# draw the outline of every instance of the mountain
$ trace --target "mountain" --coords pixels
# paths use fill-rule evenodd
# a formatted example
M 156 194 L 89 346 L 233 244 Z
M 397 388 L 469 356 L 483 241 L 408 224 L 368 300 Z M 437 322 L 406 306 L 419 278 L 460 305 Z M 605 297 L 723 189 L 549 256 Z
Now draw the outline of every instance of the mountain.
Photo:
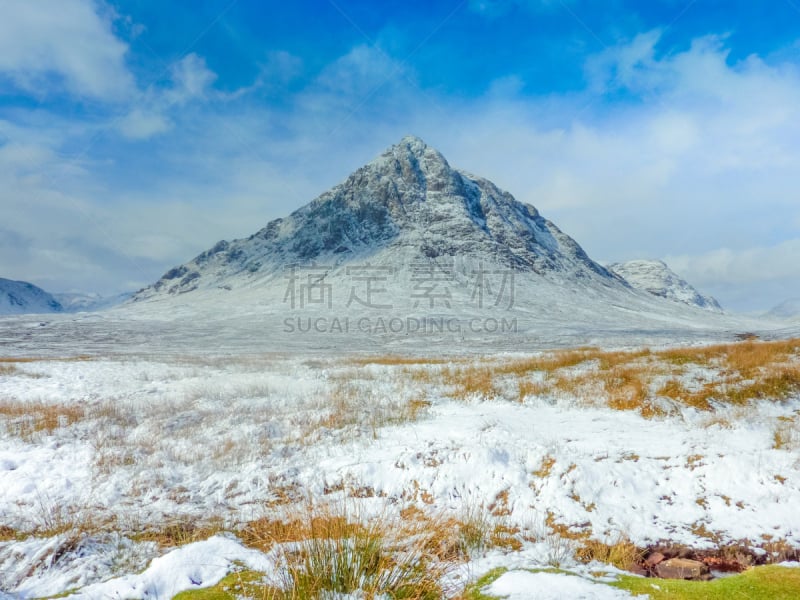
M 800 318 L 800 298 L 792 298 L 784 301 L 769 310 L 764 316 L 770 318 L 790 320 Z
M 65 312 L 90 312 L 108 309 L 122 303 L 129 299 L 133 293 L 124 293 L 106 297 L 101 296 L 95 293 L 65 292 L 67 293 L 54 293 L 53 296 L 62 306 Z
M 723 311 L 717 300 L 710 296 L 703 295 L 691 285 L 671 270 L 662 260 L 633 260 L 622 263 L 614 263 L 606 266 L 629 283 L 633 288 L 644 291 L 662 298 L 715 312 Z
M 522 204 L 487 180 L 452 168 L 443 156 L 416 137 L 406 137 L 373 161 L 352 173 L 346 180 L 287 217 L 273 221 L 246 239 L 220 242 L 191 261 L 169 270 L 162 278 L 134 295 L 134 302 L 156 297 L 174 296 L 205 289 L 240 287 L 284 270 L 288 265 L 322 263 L 336 267 L 356 261 L 397 264 L 400 260 L 457 261 L 463 269 L 481 261 L 552 279 L 591 280 L 612 286 L 623 285 L 616 276 L 589 258 L 575 241 L 538 213 L 532 205 Z
M 235 348 L 251 338 L 273 347 L 367 347 L 391 339 L 418 349 L 420 330 L 431 318 L 437 327 L 422 334 L 450 343 L 473 339 L 476 348 L 490 340 L 498 347 L 568 343 L 591 345 L 601 339 L 629 339 L 632 330 L 643 339 L 676 335 L 688 340 L 698 332 L 739 330 L 746 326 L 687 304 L 636 289 L 624 278 L 591 259 L 577 242 L 540 214 L 534 206 L 520 202 L 488 180 L 452 167 L 440 153 L 416 137 L 406 137 L 325 193 L 284 218 L 274 220 L 247 238 L 220 242 L 184 264 L 176 266 L 113 312 L 116 317 L 188 323 L 210 333 L 218 331 L 220 319 Z M 520 335 L 510 335 L 496 327 L 499 322 Z
M 62 312 L 64 307 L 50 294 L 35 285 L 25 282 L 0 278 L 0 315 L 32 313 L 45 313 Z

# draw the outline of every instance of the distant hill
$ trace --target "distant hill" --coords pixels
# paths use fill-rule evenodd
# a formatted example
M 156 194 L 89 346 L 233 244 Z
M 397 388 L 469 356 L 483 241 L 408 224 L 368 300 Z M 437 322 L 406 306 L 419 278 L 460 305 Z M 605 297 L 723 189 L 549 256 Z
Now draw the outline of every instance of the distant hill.
M 0 278 L 0 315 L 6 315 L 30 313 L 48 313 L 63 312 L 63 307 L 53 295 L 30 283 Z
M 701 294 L 698 290 L 671 270 L 662 260 L 633 260 L 626 262 L 607 265 L 609 269 L 627 281 L 633 288 L 641 290 L 662 298 L 715 312 L 722 312 L 721 307 L 716 299 L 710 296 Z
M 793 319 L 800 319 L 800 298 L 793 298 L 785 300 L 768 311 L 764 316 L 771 318 L 784 319 L 790 320 Z
M 95 293 L 54 293 L 53 295 L 57 301 L 61 304 L 65 312 L 89 312 L 103 310 L 107 309 L 122 303 L 131 297 L 132 293 L 128 292 L 107 297 L 101 296 Z

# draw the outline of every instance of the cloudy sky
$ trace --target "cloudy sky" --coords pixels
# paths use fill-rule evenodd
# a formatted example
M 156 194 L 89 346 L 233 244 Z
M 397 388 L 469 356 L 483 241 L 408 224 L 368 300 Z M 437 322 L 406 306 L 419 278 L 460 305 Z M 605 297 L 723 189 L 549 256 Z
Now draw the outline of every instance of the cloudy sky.
M 32 281 L 50 291 L 92 291 L 108 294 L 140 288 L 220 240 L 245 236 L 307 202 L 406 134 L 416 134 L 440 150 L 452 164 L 489 178 L 550 218 L 601 262 L 660 257 L 691 282 L 733 310 L 760 310 L 800 294 L 800 0 L 684 0 L 592 2 L 588 0 L 445 0 L 435 2 L 344 0 L 277 2 L 249 0 L 0 0 L 0 277 Z

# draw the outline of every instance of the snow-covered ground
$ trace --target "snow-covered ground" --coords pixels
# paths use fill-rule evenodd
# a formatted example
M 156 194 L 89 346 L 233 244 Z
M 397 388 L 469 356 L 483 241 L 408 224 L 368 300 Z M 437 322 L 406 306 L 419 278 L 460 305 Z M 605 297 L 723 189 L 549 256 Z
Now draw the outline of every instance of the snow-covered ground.
M 519 551 L 492 550 L 462 568 L 462 582 L 496 567 L 525 568 L 553 564 L 553 552 L 561 553 L 558 563 L 579 567 L 545 530 L 555 525 L 610 542 L 624 535 L 640 546 L 665 540 L 703 548 L 720 541 L 776 539 L 800 547 L 800 438 L 790 436 L 782 447 L 775 448 L 775 427 L 797 421 L 800 398 L 704 412 L 688 409 L 653 419 L 560 394 L 457 397 L 434 376 L 444 369 L 483 362 L 482 357 L 451 357 L 442 364 L 375 363 L 364 356 L 268 354 L 125 354 L 69 360 L 63 345 L 58 359 L 0 363 L 0 524 L 8 535 L 0 543 L 0 589 L 16 598 L 40 597 L 78 589 L 81 597 L 169 598 L 182 589 L 213 584 L 238 563 L 268 573 L 275 561 L 224 534 L 170 552 L 135 534 L 179 522 L 218 523 L 228 532 L 258 517 L 280 515 L 288 503 L 310 497 L 332 502 L 347 501 L 392 515 L 409 506 L 456 515 L 481 509 L 493 520 L 528 535 Z M 594 586 L 591 580 L 522 572 L 498 578 L 491 589 L 502 596 L 536 578 L 539 586 Z M 696 381 L 708 375 L 699 368 L 688 373 Z M 625 597 L 620 591 L 606 590 L 607 598 Z

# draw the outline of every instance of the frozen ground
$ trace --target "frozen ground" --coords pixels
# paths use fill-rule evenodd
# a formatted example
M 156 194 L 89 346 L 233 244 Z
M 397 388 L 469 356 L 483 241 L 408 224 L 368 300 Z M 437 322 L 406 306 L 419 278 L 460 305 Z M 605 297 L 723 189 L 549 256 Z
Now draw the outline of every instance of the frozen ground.
M 755 402 L 744 408 L 718 407 L 710 413 L 687 408 L 651 419 L 563 394 L 517 396 L 515 392 L 457 397 L 433 376 L 450 367 L 480 363 L 481 357 L 448 357 L 443 364 L 373 363 L 362 354 L 337 359 L 328 354 L 227 353 L 224 340 L 204 347 L 202 335 L 195 338 L 200 353 L 174 353 L 166 330 L 153 355 L 130 351 L 147 345 L 148 339 L 109 339 L 105 354 L 98 329 L 68 348 L 62 336 L 76 321 L 49 321 L 26 343 L 24 332 L 34 321 L 3 322 L 3 336 L 14 341 L 7 354 L 51 354 L 49 359 L 0 363 L 0 522 L 6 541 L 0 541 L 0 590 L 14 598 L 34 598 L 78 589 L 81 597 L 169 598 L 180 590 L 215 583 L 237 563 L 268 573 L 276 563 L 225 533 L 173 551 L 141 533 L 189 522 L 231 532 L 256 517 L 275 516 L 305 498 L 360 504 L 368 512 L 395 514 L 412 505 L 431 512 L 461 515 L 484 510 L 488 519 L 520 532 L 521 549 L 491 550 L 462 566 L 454 578 L 463 583 L 497 566 L 527 568 L 557 563 L 578 570 L 568 541 L 553 538 L 552 529 L 585 533 L 607 542 L 626 536 L 640 546 L 665 540 L 700 547 L 746 539 L 755 545 L 772 538 L 800 547 L 800 441 L 791 431 L 783 447 L 775 447 L 775 428 L 796 421 L 800 399 Z M 497 594 L 526 589 L 532 577 L 546 589 L 572 589 L 576 595 L 593 580 L 524 572 L 507 574 L 492 585 Z M 694 382 L 716 376 L 698 367 L 686 373 Z M 55 327 L 61 342 L 48 347 L 46 328 Z M 625 595 L 602 587 L 610 599 Z M 73 359 L 86 351 L 95 356 Z

